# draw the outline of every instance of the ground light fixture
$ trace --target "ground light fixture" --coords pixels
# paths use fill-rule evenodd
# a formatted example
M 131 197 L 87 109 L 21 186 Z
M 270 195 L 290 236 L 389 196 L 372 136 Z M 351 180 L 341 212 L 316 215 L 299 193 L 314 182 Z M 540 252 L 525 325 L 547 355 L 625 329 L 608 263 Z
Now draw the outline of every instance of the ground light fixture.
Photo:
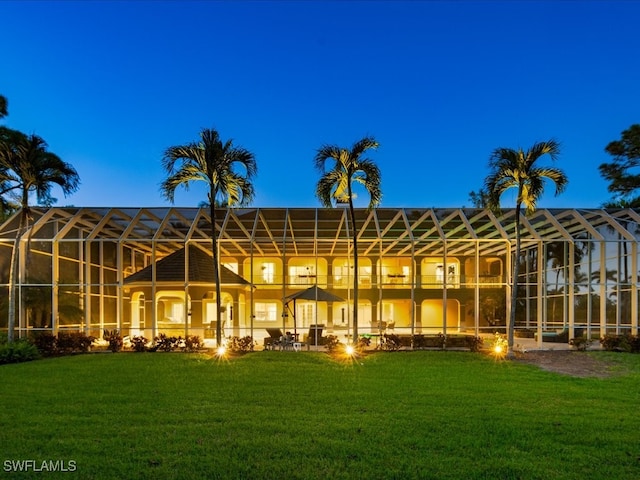
M 356 352 L 354 347 L 352 346 L 354 345 L 347 345 L 345 349 L 346 354 L 349 356 L 353 356 Z
M 508 349 L 508 342 L 506 338 L 500 333 L 496 332 L 493 340 L 493 344 L 491 350 L 492 354 L 497 358 L 502 358 L 506 356 Z
M 225 356 L 226 354 L 226 346 L 222 345 L 216 348 L 216 356 L 221 358 Z

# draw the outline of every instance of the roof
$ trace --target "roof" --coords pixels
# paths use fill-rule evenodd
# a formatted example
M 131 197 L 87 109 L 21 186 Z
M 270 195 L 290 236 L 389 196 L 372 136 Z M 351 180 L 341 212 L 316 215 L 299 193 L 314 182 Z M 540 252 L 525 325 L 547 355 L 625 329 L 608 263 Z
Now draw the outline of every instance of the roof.
M 215 283 L 214 276 L 213 260 L 212 256 L 197 247 L 189 248 L 188 261 L 189 282 L 194 283 Z M 183 283 L 185 278 L 185 255 L 186 249 L 183 248 L 161 259 L 156 262 L 156 282 L 178 282 Z M 222 285 L 251 285 L 249 282 L 223 265 L 220 270 L 221 282 Z M 137 283 L 150 283 L 152 280 L 153 266 L 149 265 L 143 269 L 123 279 L 125 284 Z
M 434 256 L 449 255 L 473 255 L 477 244 L 481 255 L 505 254 L 515 238 L 515 209 L 504 209 L 499 212 L 470 208 L 376 208 L 371 210 L 356 209 L 359 252 L 363 256 Z M 62 242 L 116 242 L 129 245 L 149 255 L 168 255 L 189 244 L 211 249 L 209 208 L 160 207 L 144 208 L 94 207 L 32 207 L 33 221 L 26 235 L 34 241 L 51 239 Z M 346 208 L 222 208 L 217 210 L 217 232 L 221 256 L 225 258 L 315 256 L 346 256 L 350 254 L 353 229 Z M 612 240 L 638 241 L 640 237 L 640 209 L 603 209 L 557 208 L 553 209 L 538 209 L 531 215 L 521 217 L 523 246 L 544 242 L 563 241 L 574 242 Z M 14 242 L 19 225 L 19 212 L 0 226 L 0 242 Z
M 339 302 L 344 301 L 344 299 L 325 290 L 315 285 L 307 289 L 300 291 L 286 297 L 285 300 L 285 304 L 290 302 L 293 300 L 311 300 L 327 302 Z

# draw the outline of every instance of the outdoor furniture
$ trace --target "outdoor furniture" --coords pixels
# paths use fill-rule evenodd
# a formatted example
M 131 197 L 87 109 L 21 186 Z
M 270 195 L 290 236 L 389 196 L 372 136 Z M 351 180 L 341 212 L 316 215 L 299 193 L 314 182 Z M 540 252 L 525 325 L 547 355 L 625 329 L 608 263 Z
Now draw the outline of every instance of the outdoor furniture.
M 542 341 L 552 343 L 569 343 L 569 330 L 570 329 L 566 328 L 560 331 L 546 332 L 542 332 Z M 575 328 L 575 338 L 583 336 L 584 332 L 584 328 Z M 537 332 L 534 337 L 537 339 Z
M 293 349 L 294 345 L 295 339 L 294 335 L 290 332 L 288 331 L 281 337 L 280 342 L 280 349 L 288 350 Z
M 281 345 L 281 343 L 283 336 L 282 330 L 278 328 L 267 328 L 267 330 L 269 337 L 264 338 L 263 346 L 265 350 L 273 350 Z
M 314 346 L 324 345 L 324 337 L 322 337 L 323 330 L 324 328 L 324 324 L 313 324 L 309 326 L 309 331 L 306 338 L 306 343 L 308 348 L 313 345 Z

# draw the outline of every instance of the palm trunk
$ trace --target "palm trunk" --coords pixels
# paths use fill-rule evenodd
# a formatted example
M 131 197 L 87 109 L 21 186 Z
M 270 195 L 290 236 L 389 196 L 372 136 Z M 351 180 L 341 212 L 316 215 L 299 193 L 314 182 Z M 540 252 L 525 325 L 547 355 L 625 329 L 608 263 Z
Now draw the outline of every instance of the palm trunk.
M 222 332 L 221 323 L 221 293 L 219 267 L 219 263 L 217 243 L 216 215 L 215 200 L 216 196 L 215 191 L 212 191 L 210 201 L 211 227 L 211 231 L 213 255 L 213 260 L 214 276 L 216 296 L 216 344 L 219 348 L 221 345 L 221 336 Z
M 20 244 L 26 224 L 26 218 L 27 212 L 25 208 L 21 208 L 19 225 L 11 255 L 8 288 L 8 329 L 7 336 L 8 342 L 13 342 L 15 336 L 14 334 L 16 319 L 16 298 L 17 282 L 16 280 L 19 275 L 19 267 L 18 263 L 19 257 L 18 253 Z
M 509 321 L 507 332 L 508 336 L 507 341 L 508 343 L 507 358 L 513 358 L 514 356 L 513 348 L 514 344 L 514 334 L 516 311 L 518 289 L 520 256 L 520 218 L 521 204 L 519 201 L 516 205 L 515 217 L 516 215 L 515 225 L 516 235 L 515 262 L 513 270 L 511 305 Z M 520 199 L 520 191 L 518 197 Z
M 357 234 L 355 219 L 355 212 L 352 199 L 351 183 L 348 184 L 349 208 L 352 226 L 353 246 L 354 268 L 354 286 L 353 290 L 354 294 L 353 323 L 353 334 L 352 343 L 357 344 L 358 338 L 358 290 L 359 280 L 358 257 Z

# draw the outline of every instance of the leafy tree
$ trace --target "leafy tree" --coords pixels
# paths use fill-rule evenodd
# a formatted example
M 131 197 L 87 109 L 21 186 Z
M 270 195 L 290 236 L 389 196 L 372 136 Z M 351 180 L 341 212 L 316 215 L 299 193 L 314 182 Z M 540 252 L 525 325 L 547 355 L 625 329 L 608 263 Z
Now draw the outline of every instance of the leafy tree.
M 469 192 L 469 200 L 475 208 L 486 208 L 488 204 L 488 193 L 482 188 L 477 192 L 473 191 Z
M 14 194 L 18 196 L 20 208 L 20 220 L 15 242 L 12 251 L 9 278 L 8 335 L 11 342 L 14 335 L 16 307 L 15 303 L 16 293 L 15 285 L 18 272 L 18 257 L 17 252 L 21 239 L 28 228 L 31 216 L 29 198 L 31 194 L 35 194 L 38 205 L 50 206 L 57 201 L 51 194 L 52 188 L 56 185 L 61 188 L 65 196 L 76 191 L 79 185 L 79 177 L 75 169 L 69 164 L 63 161 L 56 155 L 48 151 L 46 142 L 40 137 L 35 135 L 26 135 L 20 132 L 0 126 L 0 195 L 3 199 L 8 195 Z
M 623 131 L 620 139 L 611 142 L 605 147 L 605 151 L 613 157 L 613 161 L 609 163 L 603 163 L 599 166 L 599 170 L 602 177 L 609 182 L 608 191 L 614 194 L 614 197 L 619 200 L 627 200 L 640 186 L 640 174 L 631 172 L 631 170 L 640 166 L 640 124 L 635 124 Z M 638 203 L 638 198 L 630 200 Z
M 354 287 L 353 338 L 355 342 L 358 337 L 358 280 L 359 276 L 358 265 L 358 231 L 355 217 L 353 183 L 357 183 L 363 186 L 370 196 L 368 208 L 372 209 L 380 203 L 382 195 L 381 186 L 381 174 L 377 165 L 370 159 L 364 157 L 365 151 L 378 148 L 379 144 L 373 137 L 365 137 L 354 143 L 351 149 L 342 148 L 334 145 L 323 145 L 317 152 L 314 162 L 321 175 L 316 187 L 316 195 L 324 207 L 331 208 L 336 203 L 348 203 L 350 221 L 352 228 L 352 233 L 354 264 Z M 332 164 L 332 168 L 325 170 L 327 160 Z
M 258 173 L 254 154 L 244 148 L 234 146 L 232 140 L 223 142 L 215 129 L 203 129 L 200 133 L 200 140 L 189 144 L 169 147 L 164 154 L 162 164 L 168 176 L 161 185 L 161 194 L 173 204 L 177 187 L 181 186 L 187 190 L 191 181 L 203 181 L 209 186 L 207 202 L 210 209 L 214 275 L 216 294 L 216 333 L 217 345 L 221 346 L 221 309 L 220 264 L 219 260 L 216 215 L 216 207 L 221 204 L 229 207 L 237 205 L 248 205 L 254 197 L 254 188 L 250 180 Z M 240 166 L 241 172 L 235 171 Z
M 0 118 L 2 118 L 8 115 L 8 101 L 6 97 L 2 95 L 0 95 Z
M 556 189 L 555 194 L 560 194 L 566 187 L 568 179 L 560 169 L 552 167 L 537 167 L 538 160 L 547 154 L 554 162 L 560 154 L 560 144 L 554 140 L 544 142 L 538 142 L 525 152 L 521 149 L 499 148 L 494 150 L 489 160 L 490 174 L 486 177 L 484 187 L 489 196 L 489 207 L 496 210 L 500 208 L 500 199 L 503 193 L 512 188 L 517 188 L 515 215 L 515 222 L 516 242 L 511 305 L 508 326 L 508 355 L 513 356 L 514 333 L 521 247 L 521 223 L 520 219 L 522 207 L 525 206 L 525 213 L 529 214 L 535 211 L 538 200 L 543 195 L 545 180 L 551 180 L 555 185 Z

